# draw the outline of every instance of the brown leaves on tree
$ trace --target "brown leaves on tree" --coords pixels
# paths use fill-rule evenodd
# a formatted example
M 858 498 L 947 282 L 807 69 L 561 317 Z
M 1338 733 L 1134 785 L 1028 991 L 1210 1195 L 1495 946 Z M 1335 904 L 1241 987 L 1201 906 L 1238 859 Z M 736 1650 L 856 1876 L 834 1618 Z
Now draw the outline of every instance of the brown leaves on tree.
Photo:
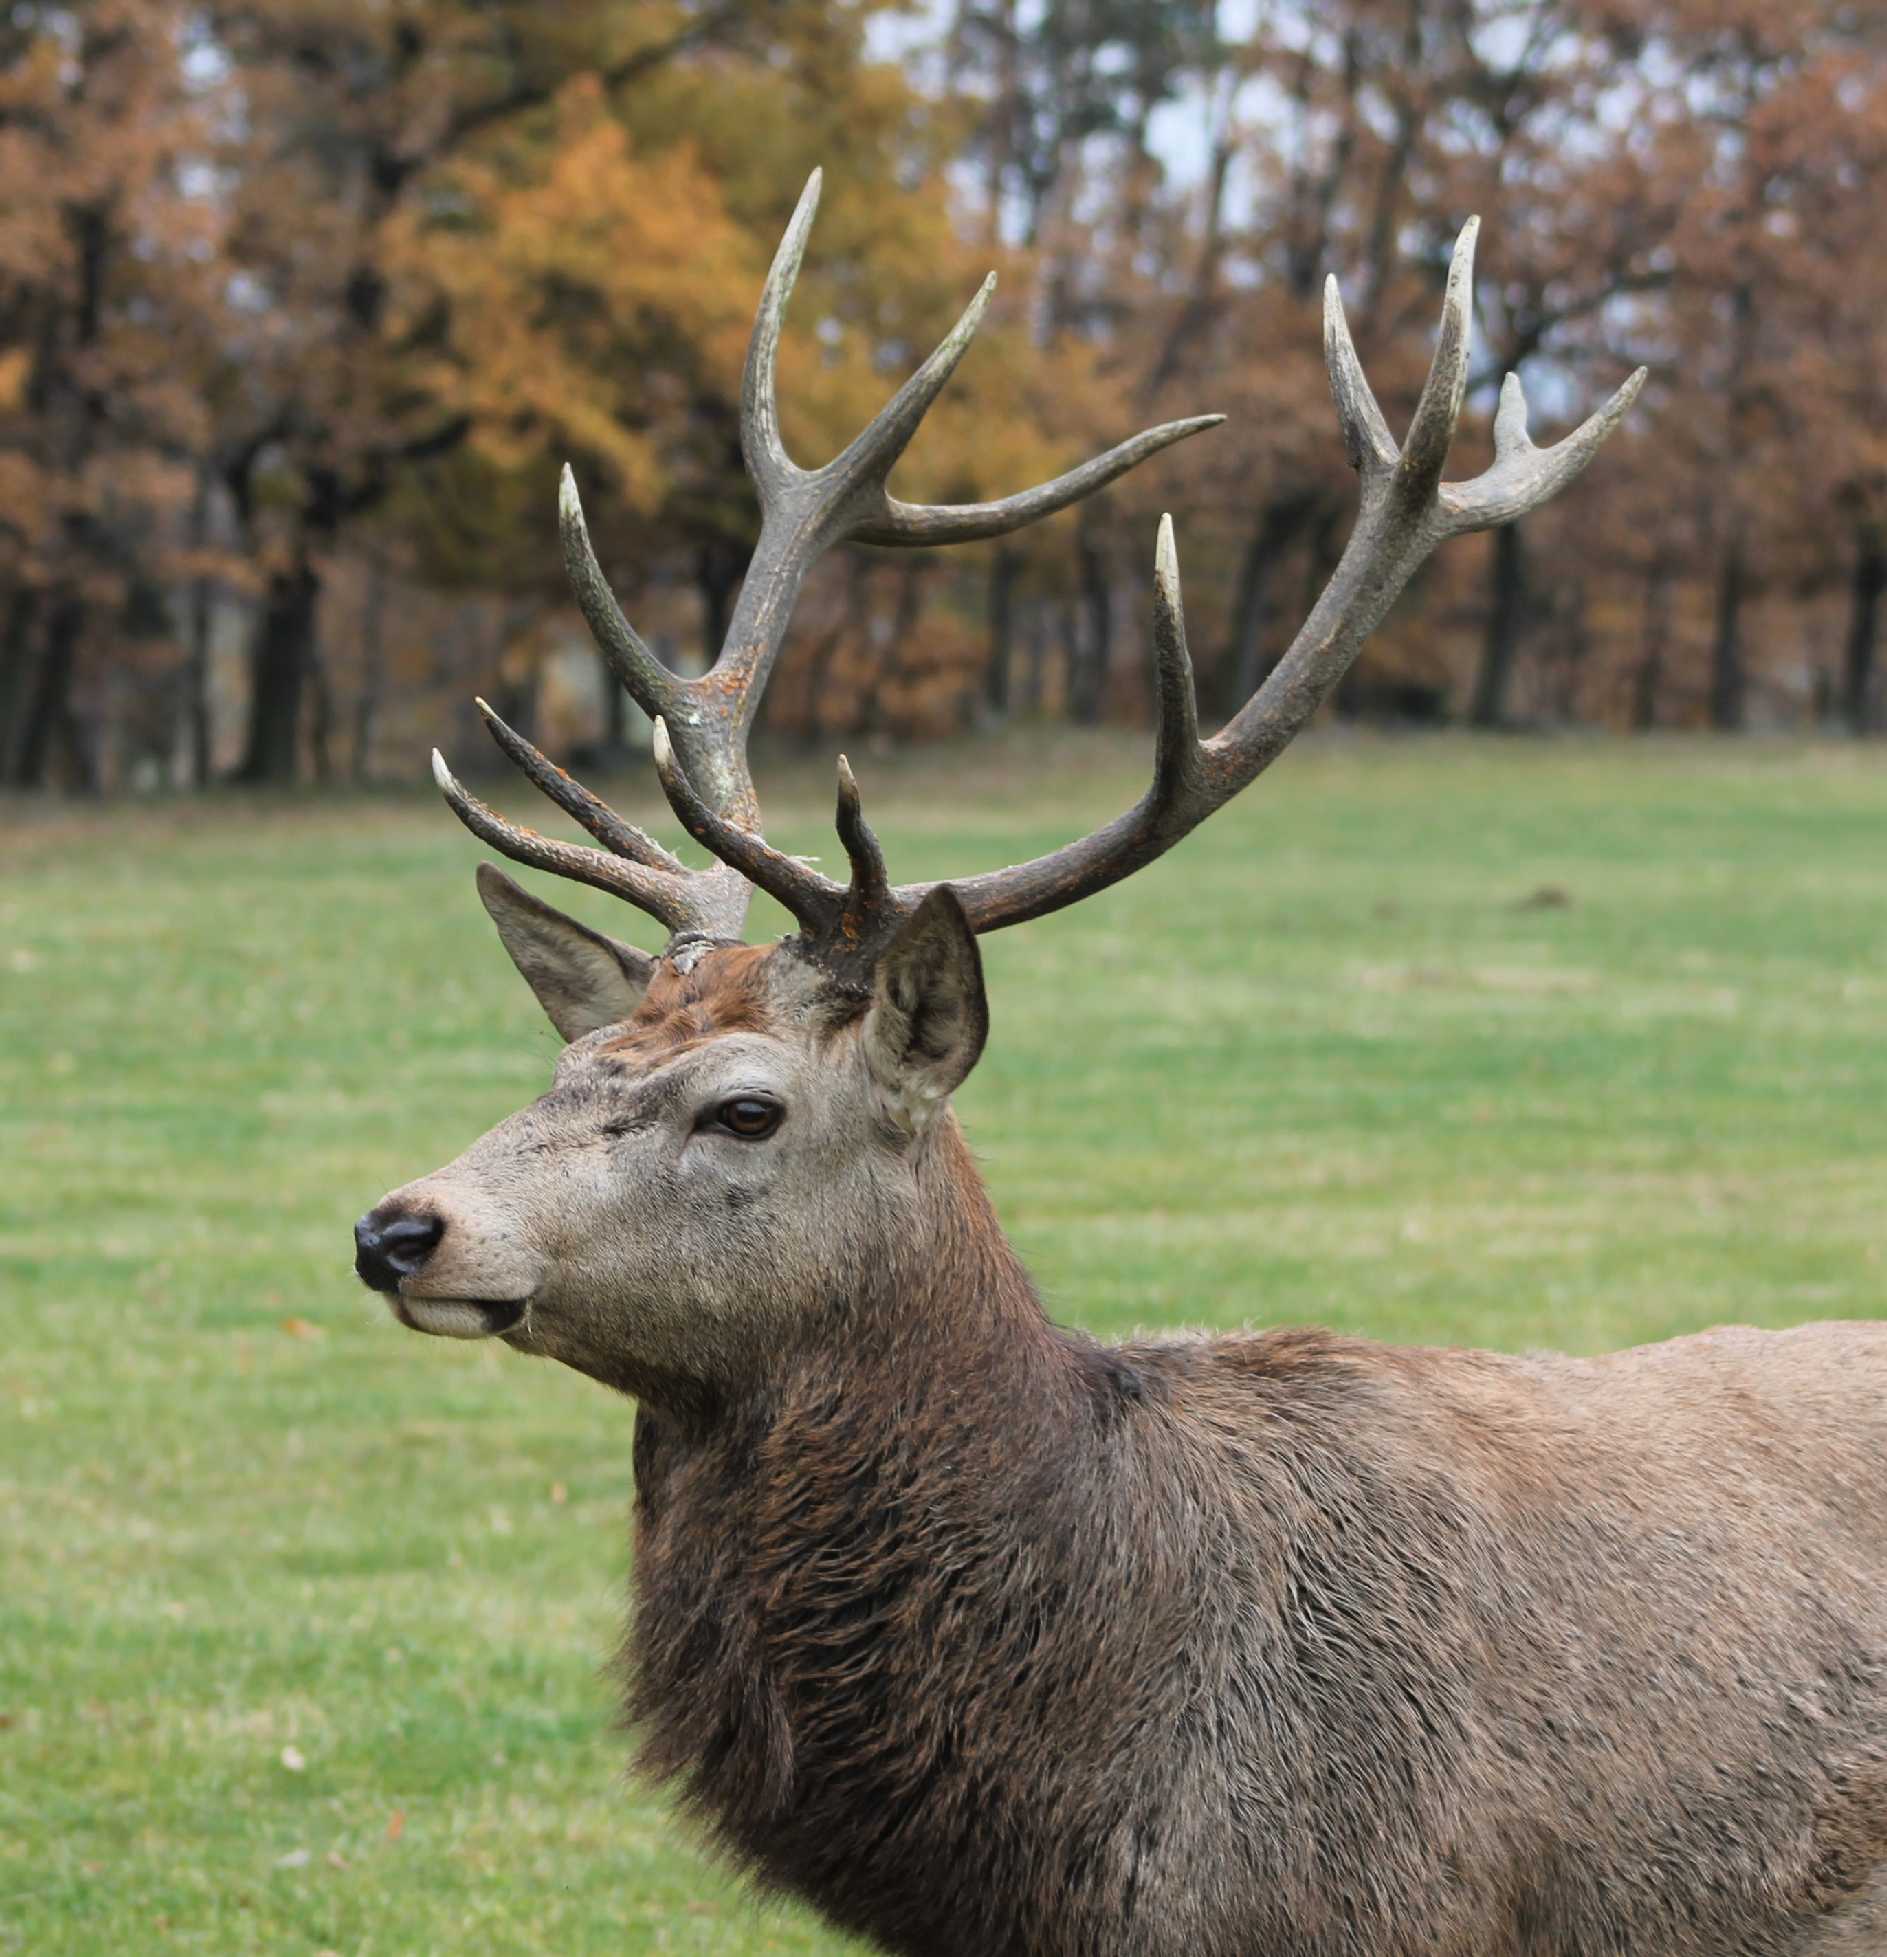
M 1151 530 L 1161 507 L 1181 513 L 1197 659 L 1209 710 L 1235 707 L 1283 646 L 1339 547 L 1355 503 L 1322 376 L 1317 293 L 1333 270 L 1392 424 L 1420 387 L 1448 241 L 1471 210 L 1487 218 L 1463 466 L 1509 367 L 1525 374 L 1542 425 L 1572 421 L 1642 359 L 1655 378 L 1587 495 L 1435 563 L 1345 685 L 1339 709 L 1654 723 L 1887 716 L 1876 650 L 1887 600 L 1887 304 L 1877 226 L 1887 172 L 1887 16 L 1830 0 L 1277 5 L 1232 41 L 1209 6 L 1027 9 L 963 0 L 917 20 L 877 6 L 406 0 L 258 0 L 228 9 L 118 0 L 81 9 L 13 8 L 0 35 L 0 785 L 354 773 L 421 756 L 451 698 L 501 691 L 513 718 L 575 696 L 554 512 L 557 467 L 575 467 L 602 564 L 673 659 L 717 642 L 756 530 L 734 430 L 744 341 L 770 250 L 812 165 L 826 166 L 826 198 L 779 357 L 785 438 L 802 462 L 821 462 L 865 422 L 994 266 L 1000 287 L 979 339 L 900 470 L 903 494 L 958 501 L 1001 495 L 1154 418 L 1219 409 L 1231 423 L 1036 533 L 909 571 L 840 559 L 815 578 L 770 711 L 798 732 L 918 733 L 986 712 L 1140 712 Z M 622 711 L 569 707 L 605 746 L 628 737 Z

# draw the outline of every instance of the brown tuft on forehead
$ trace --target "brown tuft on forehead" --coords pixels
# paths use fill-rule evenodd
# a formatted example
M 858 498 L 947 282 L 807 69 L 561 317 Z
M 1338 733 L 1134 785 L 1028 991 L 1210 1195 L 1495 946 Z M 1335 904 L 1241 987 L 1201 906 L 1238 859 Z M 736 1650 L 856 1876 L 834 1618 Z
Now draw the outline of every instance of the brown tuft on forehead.
M 765 968 L 774 947 L 727 944 L 679 962 L 665 957 L 658 964 L 643 1000 L 623 1034 L 603 1045 L 603 1054 L 629 1059 L 664 1056 L 731 1032 L 761 1030 L 773 1021 Z

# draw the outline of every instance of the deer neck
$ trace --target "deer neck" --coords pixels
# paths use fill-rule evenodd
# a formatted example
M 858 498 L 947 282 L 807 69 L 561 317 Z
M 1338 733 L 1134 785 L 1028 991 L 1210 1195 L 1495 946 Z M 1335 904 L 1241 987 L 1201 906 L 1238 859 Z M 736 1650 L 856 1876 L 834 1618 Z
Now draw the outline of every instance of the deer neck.
M 1088 1594 L 1079 1547 L 1109 1537 L 1120 1490 L 1105 1458 L 1138 1391 L 1133 1373 L 1089 1339 L 1053 1328 L 1001 1230 L 960 1135 L 937 1136 L 926 1230 L 848 1305 L 848 1335 L 835 1350 L 790 1361 L 769 1393 L 692 1433 L 646 1404 L 638 1413 L 634 1621 L 625 1651 L 627 1707 L 645 1770 L 678 1781 L 727 1845 L 748 1856 L 780 1841 L 773 1821 L 790 1809 L 817 1835 L 817 1790 L 843 1762 L 869 1752 L 872 1723 L 885 1717 L 887 1679 L 923 1653 L 960 1606 L 951 1585 L 975 1587 L 1003 1622 L 1002 1592 L 1019 1567 Z
M 744 1455 L 756 1436 L 792 1420 L 807 1401 L 837 1391 L 864 1406 L 875 1393 L 889 1394 L 888 1405 L 932 1389 L 949 1392 L 966 1377 L 1029 1399 L 1067 1386 L 1075 1348 L 1083 1344 L 1050 1324 L 1025 1265 L 1008 1241 L 954 1114 L 947 1113 L 912 1164 L 917 1199 L 890 1239 L 858 1259 L 803 1342 L 785 1341 L 742 1391 L 707 1394 L 670 1379 L 612 1380 L 638 1397 L 638 1476 L 656 1434 L 665 1464 L 681 1456 Z
M 971 1352 L 1006 1369 L 1026 1372 L 1061 1349 L 1025 1265 L 1008 1240 L 954 1114 L 946 1113 L 913 1167 L 919 1191 L 917 1226 L 896 1248 L 882 1272 L 868 1275 L 853 1300 L 853 1316 L 863 1345 L 869 1350 L 887 1348 L 893 1361 L 914 1361 L 921 1350 L 935 1349 L 935 1355 Z

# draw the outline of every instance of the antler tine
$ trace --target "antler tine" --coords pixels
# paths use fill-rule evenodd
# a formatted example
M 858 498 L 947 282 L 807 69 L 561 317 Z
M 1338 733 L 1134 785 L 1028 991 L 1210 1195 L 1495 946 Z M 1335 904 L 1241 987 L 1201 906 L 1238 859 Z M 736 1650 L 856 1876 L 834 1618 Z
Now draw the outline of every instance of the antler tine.
M 733 917 L 737 930 L 746 894 L 731 888 L 739 879 L 707 876 L 680 878 L 591 848 L 546 837 L 502 817 L 458 782 L 436 748 L 432 754 L 433 778 L 455 814 L 473 834 L 514 861 L 591 885 L 619 896 L 665 925 L 674 934 L 723 935 L 730 903 L 738 906 Z
M 860 791 L 846 755 L 840 754 L 837 763 L 837 800 L 835 825 L 850 866 L 850 881 L 845 900 L 845 912 L 857 922 L 884 909 L 890 890 L 887 865 L 881 845 L 863 815 Z
M 1642 365 L 1622 383 L 1607 403 L 1561 441 L 1543 450 L 1533 445 L 1527 431 L 1527 403 L 1517 374 L 1506 375 L 1495 425 L 1496 461 L 1481 475 L 1461 484 L 1442 484 L 1437 497 L 1453 535 L 1506 524 L 1551 499 L 1580 475 L 1636 400 L 1649 372 Z
M 1348 453 L 1361 478 L 1361 508 L 1339 564 L 1304 624 L 1257 694 L 1210 741 L 1198 741 L 1170 526 L 1162 524 L 1155 579 L 1155 651 L 1161 713 L 1153 780 L 1140 804 L 1089 836 L 1030 862 L 954 883 L 974 929 L 986 932 L 1055 910 L 1119 880 L 1166 850 L 1254 779 L 1315 713 L 1422 560 L 1447 537 L 1507 522 L 1544 502 L 1578 475 L 1637 396 L 1645 370 L 1627 379 L 1608 404 L 1560 443 L 1541 451 L 1527 438 L 1524 398 L 1509 376 L 1495 426 L 1496 460 L 1480 477 L 1453 485 L 1440 480 L 1464 393 L 1471 315 L 1473 250 L 1479 220 L 1469 220 L 1452 254 L 1436 351 L 1405 442 L 1398 450 L 1358 360 L 1333 279 L 1326 288 L 1324 338 L 1333 394 Z M 900 913 L 913 908 L 929 886 L 901 886 L 891 897 Z
M 1330 274 L 1325 281 L 1323 327 L 1325 357 L 1337 411 L 1352 469 L 1373 475 L 1385 474 L 1396 466 L 1399 452 L 1355 350 L 1335 274 Z
M 1399 466 L 1405 493 L 1413 500 L 1426 501 L 1440 480 L 1463 403 L 1471 330 L 1473 260 L 1480 219 L 1471 216 L 1460 233 L 1451 256 L 1436 349 L 1403 446 Z
M 1157 534 L 1154 591 L 1154 642 L 1158 717 L 1152 795 L 1173 803 L 1204 791 L 1203 752 L 1198 736 L 1196 687 L 1186 639 L 1182 593 L 1172 517 L 1163 513 Z
M 601 569 L 590 540 L 573 471 L 566 462 L 561 473 L 559 487 L 559 523 L 567 576 L 594 638 L 615 675 L 639 707 L 650 716 L 676 711 L 683 699 L 683 682 L 663 665 L 627 621 Z
M 1162 449 L 1223 422 L 1222 414 L 1207 414 L 1164 424 L 1138 434 L 1047 483 L 996 501 L 961 505 L 915 505 L 887 495 L 880 516 L 863 522 L 853 534 L 854 540 L 876 545 L 922 547 L 984 540 L 1009 533 L 1051 515 L 1092 494 Z
M 779 426 L 776 384 L 776 363 L 785 310 L 795 284 L 821 194 L 822 170 L 812 170 L 770 266 L 749 343 L 742 383 L 740 433 L 743 461 L 764 502 L 778 488 L 806 474 L 786 454 Z
M 474 700 L 494 741 L 536 787 L 571 815 L 612 854 L 642 865 L 674 874 L 686 873 L 681 861 L 647 834 L 625 820 L 507 724 L 483 698 Z
M 691 835 L 726 865 L 781 903 L 804 927 L 817 931 L 831 917 L 843 895 L 841 888 L 805 864 L 771 847 L 761 837 L 716 813 L 696 790 L 675 750 L 665 719 L 656 719 L 652 752 L 658 778 L 673 811 Z
M 996 274 L 991 271 L 948 334 L 858 436 L 826 468 L 836 479 L 869 473 L 881 483 L 909 445 L 923 419 L 967 351 L 996 288 Z

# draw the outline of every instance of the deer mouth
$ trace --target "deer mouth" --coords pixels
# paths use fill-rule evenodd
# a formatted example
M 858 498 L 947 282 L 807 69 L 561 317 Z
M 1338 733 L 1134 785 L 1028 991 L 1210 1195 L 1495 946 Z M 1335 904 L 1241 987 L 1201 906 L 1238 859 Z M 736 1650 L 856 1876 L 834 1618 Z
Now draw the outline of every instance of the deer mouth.
M 520 1327 L 528 1313 L 529 1299 L 481 1299 L 428 1296 L 416 1297 L 401 1291 L 391 1300 L 395 1314 L 407 1328 L 430 1335 L 464 1339 L 481 1339 L 504 1335 Z

